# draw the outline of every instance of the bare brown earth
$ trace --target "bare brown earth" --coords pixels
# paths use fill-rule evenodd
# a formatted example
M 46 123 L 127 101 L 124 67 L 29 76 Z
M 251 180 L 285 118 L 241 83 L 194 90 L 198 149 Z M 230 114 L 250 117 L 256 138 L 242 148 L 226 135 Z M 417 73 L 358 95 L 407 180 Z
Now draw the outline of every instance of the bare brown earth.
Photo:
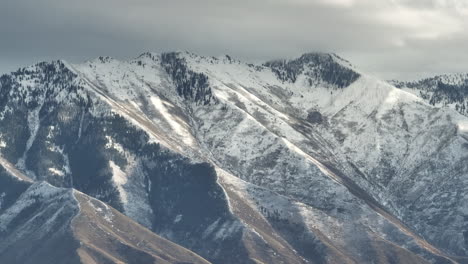
M 77 240 L 80 241 L 80 247 L 77 252 L 82 262 L 87 264 L 110 263 L 132 263 L 137 264 L 146 263 L 205 264 L 209 262 L 190 251 L 156 235 L 149 230 L 137 224 L 124 215 L 100 201 L 75 191 L 75 196 L 80 204 L 80 214 L 72 221 L 72 230 Z

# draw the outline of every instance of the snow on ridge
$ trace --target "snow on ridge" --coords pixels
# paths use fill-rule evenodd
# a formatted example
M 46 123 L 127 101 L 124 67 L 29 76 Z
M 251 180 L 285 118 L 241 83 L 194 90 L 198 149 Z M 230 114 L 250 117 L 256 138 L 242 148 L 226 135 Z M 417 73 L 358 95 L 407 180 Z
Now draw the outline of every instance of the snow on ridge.
M 83 80 L 85 87 L 93 91 L 109 105 L 114 113 L 124 116 L 135 125 L 148 132 L 152 141 L 157 142 L 177 152 L 181 152 L 185 150 L 183 143 L 187 146 L 193 145 L 194 141 L 184 121 L 169 110 L 173 105 L 172 104 L 178 105 L 182 99 L 177 96 L 175 89 L 167 89 L 171 86 L 166 77 L 159 64 L 148 57 L 148 65 L 132 61 L 128 62 L 124 61 L 112 60 L 104 62 L 98 61 L 90 62 L 73 66 L 79 77 Z M 157 120 L 161 116 L 154 116 L 154 111 L 143 111 L 152 106 L 163 117 L 162 121 L 168 124 L 170 128 L 159 126 L 159 129 L 154 129 L 151 125 L 162 125 Z M 171 131 L 177 132 L 171 135 Z M 161 99 L 161 103 L 156 101 Z
M 187 62 L 191 69 L 208 75 L 216 96 L 224 100 L 229 100 L 226 88 L 232 89 L 229 85 L 237 87 L 237 92 L 241 92 L 252 102 L 260 106 L 264 103 L 271 107 L 272 103 L 278 105 L 284 105 L 285 101 L 303 112 L 305 117 L 308 110 L 315 107 L 332 115 L 336 113 L 351 103 L 359 103 L 359 107 L 369 113 L 383 104 L 387 105 L 399 102 L 399 101 L 410 102 L 418 101 L 424 103 L 421 99 L 408 93 L 400 93 L 401 90 L 394 87 L 369 75 L 362 74 L 353 67 L 345 60 L 334 54 L 333 60 L 340 62 L 349 68 L 350 67 L 361 75 L 360 77 L 349 86 L 342 89 L 335 89 L 331 90 L 325 87 L 310 87 L 307 83 L 304 74 L 300 75 L 295 83 L 292 84 L 280 82 L 270 69 L 256 69 L 242 63 L 236 64 L 222 62 L 218 61 L 214 64 L 207 60 L 188 59 Z M 277 87 L 285 93 L 289 93 L 291 97 L 278 99 L 271 95 L 270 87 Z M 271 102 L 266 103 L 263 99 L 258 98 L 257 93 L 261 94 Z M 277 114 L 282 112 L 273 108 L 273 113 Z M 251 88 L 255 93 L 250 92 Z
M 342 224 L 339 220 L 324 213 L 310 206 L 284 196 L 272 191 L 245 181 L 239 178 L 219 169 L 218 174 L 221 179 L 222 185 L 228 185 L 223 188 L 230 188 L 230 190 L 236 192 L 239 196 L 244 197 L 246 202 L 259 213 L 265 217 L 270 213 L 275 212 L 280 219 L 287 219 L 295 224 L 303 223 L 311 230 L 318 229 L 330 239 L 334 239 L 340 234 L 336 231 L 343 232 L 340 227 Z M 342 240 L 342 237 L 338 237 L 338 241 Z M 247 227 L 253 231 L 256 231 L 248 226 Z
M 393 80 L 389 82 L 394 82 L 399 84 L 404 86 L 402 87 L 406 87 L 409 84 L 416 84 L 429 81 L 439 81 L 445 84 L 450 85 L 462 85 L 468 83 L 468 73 L 448 73 L 450 74 L 445 74 L 437 75 L 430 77 L 407 81 L 395 81 Z
M 468 82 L 468 73 L 456 73 L 454 74 L 448 74 L 440 75 L 434 78 L 440 79 L 439 80 L 446 84 L 453 85 L 460 85 L 464 84 Z
M 377 109 L 386 109 L 391 108 L 396 104 L 400 102 L 424 102 L 420 98 L 412 94 L 405 92 L 390 85 L 373 77 L 367 76 L 362 76 L 348 87 L 340 91 L 336 91 L 330 95 L 329 105 L 322 105 L 320 108 L 324 109 L 324 111 L 333 115 L 351 104 L 358 110 L 368 114 Z

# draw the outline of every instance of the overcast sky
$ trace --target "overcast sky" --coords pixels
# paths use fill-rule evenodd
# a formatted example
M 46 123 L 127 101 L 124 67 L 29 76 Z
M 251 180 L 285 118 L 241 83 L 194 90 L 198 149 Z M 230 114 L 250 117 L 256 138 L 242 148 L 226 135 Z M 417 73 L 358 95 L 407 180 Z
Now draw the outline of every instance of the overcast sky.
M 133 58 L 146 51 L 163 51 L 186 50 L 205 55 L 216 56 L 226 54 L 249 61 L 260 61 L 278 58 L 291 58 L 310 51 L 334 52 L 349 60 L 360 69 L 386 79 L 412 79 L 439 73 L 468 72 L 468 0 L 212 0 L 78 0 L 0 0 L 0 74 L 42 60 L 65 59 L 71 62 L 79 62 L 99 56 L 109 56 L 121 59 Z

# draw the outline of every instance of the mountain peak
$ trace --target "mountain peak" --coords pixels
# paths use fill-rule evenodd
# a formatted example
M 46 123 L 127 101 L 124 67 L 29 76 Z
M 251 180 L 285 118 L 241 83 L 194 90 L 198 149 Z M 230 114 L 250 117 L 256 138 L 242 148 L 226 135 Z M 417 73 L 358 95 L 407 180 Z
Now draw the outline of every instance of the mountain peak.
M 321 84 L 327 84 L 333 87 L 342 88 L 348 86 L 360 77 L 360 75 L 349 62 L 334 54 L 316 52 L 318 53 L 306 53 L 295 59 L 287 60 L 276 60 L 265 63 L 264 66 L 271 68 L 280 80 L 284 82 L 290 82 L 295 83 L 300 74 L 306 75 L 310 86 L 315 86 Z
M 307 62 L 324 61 L 329 61 L 333 60 L 333 54 L 329 53 L 321 52 L 308 52 L 303 54 L 298 58 L 295 60 L 299 60 Z

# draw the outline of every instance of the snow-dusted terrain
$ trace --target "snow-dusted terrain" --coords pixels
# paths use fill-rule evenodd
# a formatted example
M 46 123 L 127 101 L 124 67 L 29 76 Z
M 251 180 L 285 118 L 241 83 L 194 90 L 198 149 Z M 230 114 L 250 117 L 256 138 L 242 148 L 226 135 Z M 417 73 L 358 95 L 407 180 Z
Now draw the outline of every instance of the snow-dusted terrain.
M 417 95 L 432 105 L 439 107 L 447 107 L 455 110 L 464 115 L 468 115 L 468 73 L 462 74 L 452 74 L 440 75 L 416 81 L 403 82 L 397 81 L 389 81 L 397 87 L 409 92 Z
M 6 206 L 0 206 L 0 233 L 2 237 L 0 244 L 0 262 L 5 263 L 189 263 L 209 263 L 195 254 L 152 233 L 104 203 L 72 189 L 58 188 L 44 182 L 32 183 L 20 180 L 16 175 L 2 173 L 0 176 L 2 199 L 7 199 L 11 202 Z
M 108 204 L 152 231 L 215 263 L 465 263 L 468 256 L 468 169 L 467 162 L 468 118 L 451 109 L 432 104 L 417 92 L 401 89 L 361 72 L 337 55 L 312 53 L 290 60 L 279 60 L 256 65 L 235 60 L 228 56 L 213 58 L 184 53 L 146 53 L 130 61 L 119 61 L 105 56 L 75 66 L 62 61 L 37 64 L 0 78 L 0 162 L 7 171 L 15 170 L 36 181 L 44 180 L 55 186 L 75 189 Z M 111 219 L 110 215 L 101 215 L 98 219 Z

